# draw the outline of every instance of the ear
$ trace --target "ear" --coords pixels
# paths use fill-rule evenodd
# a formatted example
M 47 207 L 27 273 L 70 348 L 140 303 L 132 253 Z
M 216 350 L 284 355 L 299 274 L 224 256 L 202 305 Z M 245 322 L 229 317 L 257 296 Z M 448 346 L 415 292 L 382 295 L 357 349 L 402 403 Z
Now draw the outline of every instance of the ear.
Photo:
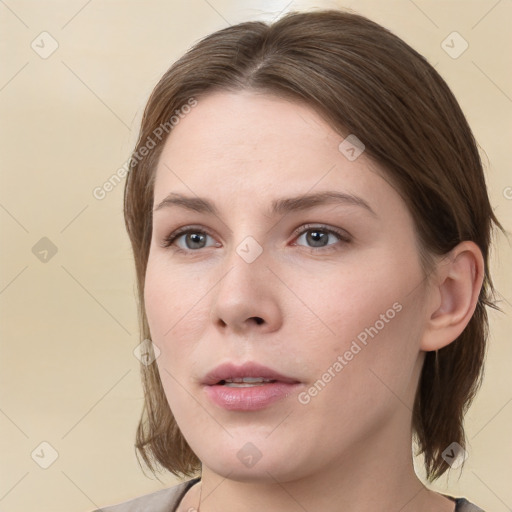
M 432 277 L 427 310 L 426 325 L 420 347 L 423 351 L 432 351 L 440 349 L 454 341 L 463 331 L 469 322 L 475 310 L 484 277 L 484 263 L 482 253 L 478 246 L 472 241 L 464 241 L 459 244 L 445 257 L 438 264 Z

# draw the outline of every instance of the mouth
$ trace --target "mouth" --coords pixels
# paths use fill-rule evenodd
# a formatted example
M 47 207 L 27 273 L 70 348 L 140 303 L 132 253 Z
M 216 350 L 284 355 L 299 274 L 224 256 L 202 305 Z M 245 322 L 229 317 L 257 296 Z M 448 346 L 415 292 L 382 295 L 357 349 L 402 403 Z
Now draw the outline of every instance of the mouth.
M 264 385 L 275 382 L 280 382 L 289 384 L 301 382 L 291 377 L 282 374 L 270 368 L 255 362 L 247 362 L 240 365 L 229 362 L 220 365 L 215 368 L 204 377 L 202 384 L 207 386 L 218 385 L 226 385 L 231 387 L 250 386 L 257 386 Z
M 205 393 L 212 402 L 221 408 L 233 411 L 249 411 L 262 409 L 291 395 L 302 383 L 298 380 L 281 374 L 269 368 L 253 362 L 249 362 L 239 366 L 232 363 L 226 363 L 219 366 L 205 376 L 202 382 Z
M 260 386 L 265 384 L 277 382 L 277 380 L 260 378 L 256 377 L 245 377 L 241 378 L 226 379 L 219 381 L 216 385 L 223 385 L 229 387 L 249 387 Z

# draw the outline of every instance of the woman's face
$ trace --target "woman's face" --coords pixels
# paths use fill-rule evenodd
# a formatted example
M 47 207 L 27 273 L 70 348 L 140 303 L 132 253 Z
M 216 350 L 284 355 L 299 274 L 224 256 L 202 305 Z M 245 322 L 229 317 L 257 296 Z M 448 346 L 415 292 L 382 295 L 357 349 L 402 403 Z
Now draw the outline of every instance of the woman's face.
M 402 199 L 360 149 L 335 132 L 309 107 L 262 94 L 216 92 L 198 100 L 198 104 L 179 120 L 167 140 L 156 171 L 152 239 L 145 284 L 145 302 L 152 340 L 160 351 L 157 364 L 167 399 L 181 432 L 206 468 L 236 480 L 291 480 L 308 476 L 345 460 L 391 456 L 396 442 L 409 448 L 411 411 L 423 356 L 419 346 L 425 326 L 426 286 L 415 241 L 413 221 Z M 287 379 L 247 366 L 238 373 L 220 370 L 205 384 L 208 374 L 226 362 L 241 368 L 246 362 L 261 365 Z M 277 382 L 225 383 L 221 381 L 242 376 L 274 378 Z M 308 201 L 307 197 L 328 192 L 340 196 L 327 201 Z M 189 228 L 189 234 L 181 234 L 166 248 L 164 240 L 180 228 Z

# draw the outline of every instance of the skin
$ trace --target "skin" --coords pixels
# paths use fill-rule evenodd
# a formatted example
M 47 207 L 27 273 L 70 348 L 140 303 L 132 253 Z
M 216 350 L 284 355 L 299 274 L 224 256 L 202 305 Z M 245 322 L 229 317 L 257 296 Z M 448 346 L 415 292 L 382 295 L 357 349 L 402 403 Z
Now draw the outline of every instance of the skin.
M 154 208 L 171 192 L 208 198 L 218 206 L 219 216 L 195 212 L 175 206 L 154 211 L 152 239 L 145 284 L 145 305 L 153 343 L 161 350 L 157 363 L 169 405 L 186 440 L 202 462 L 202 481 L 191 488 L 180 504 L 179 511 L 224 512 L 282 511 L 407 512 L 453 512 L 454 502 L 426 488 L 415 475 L 411 453 L 411 410 L 425 352 L 446 346 L 462 332 L 474 310 L 483 275 L 482 255 L 473 242 L 463 242 L 444 258 L 438 258 L 434 272 L 426 279 L 421 266 L 412 217 L 402 199 L 364 152 L 352 162 L 337 148 L 344 137 L 337 133 L 310 107 L 271 96 L 246 91 L 238 93 L 217 92 L 198 99 L 198 105 L 174 127 L 166 143 L 156 171 Z M 397 302 L 402 309 L 306 404 L 300 402 L 296 393 L 257 412 L 226 411 L 209 400 L 200 383 L 205 374 L 221 363 L 255 361 L 301 381 L 299 392 L 306 392 L 347 351 L 358 334 L 377 322 Z M 354 204 L 330 204 L 274 216 L 267 214 L 272 199 L 333 189 L 358 196 L 376 213 Z M 163 239 L 178 228 L 189 225 L 209 232 L 202 245 L 183 234 L 171 247 L 162 247 Z M 247 236 L 254 237 L 263 252 L 249 264 L 236 251 Z M 262 457 L 250 468 L 236 456 L 248 441 L 257 447 Z M 310 235 L 322 226 L 346 230 L 349 242 L 327 233 L 320 243 Z M 293 233 L 307 223 L 314 226 Z

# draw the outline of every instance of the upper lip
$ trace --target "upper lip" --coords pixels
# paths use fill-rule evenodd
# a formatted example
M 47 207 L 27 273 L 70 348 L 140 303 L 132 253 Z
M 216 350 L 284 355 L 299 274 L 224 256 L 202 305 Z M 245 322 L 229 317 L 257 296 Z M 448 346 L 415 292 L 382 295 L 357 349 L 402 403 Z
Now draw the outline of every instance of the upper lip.
M 203 379 L 202 384 L 207 385 L 211 385 L 218 384 L 220 381 L 234 378 L 253 377 L 253 378 L 260 377 L 265 379 L 269 379 L 287 383 L 298 383 L 298 380 L 281 374 L 272 369 L 255 362 L 247 362 L 241 365 L 237 365 L 231 362 L 227 362 L 218 366 L 208 373 Z

